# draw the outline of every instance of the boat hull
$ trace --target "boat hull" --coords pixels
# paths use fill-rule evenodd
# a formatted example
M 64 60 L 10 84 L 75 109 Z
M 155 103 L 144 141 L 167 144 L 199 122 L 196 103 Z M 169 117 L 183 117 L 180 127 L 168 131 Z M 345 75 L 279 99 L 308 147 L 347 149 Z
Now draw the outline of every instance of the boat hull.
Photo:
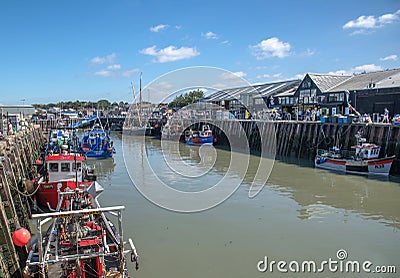
M 49 209 L 49 208 L 53 210 L 57 208 L 59 198 L 58 189 L 60 192 L 64 192 L 67 190 L 74 190 L 78 188 L 82 190 L 86 187 L 94 199 L 96 192 L 96 187 L 95 182 L 78 182 L 78 187 L 75 181 L 58 181 L 60 182 L 39 183 L 36 195 L 36 200 L 39 206 L 43 208 Z M 62 207 L 66 206 L 63 202 Z
M 111 150 L 91 150 L 84 152 L 84 153 L 87 158 L 100 158 L 98 159 L 105 158 L 111 158 L 113 155 L 113 151 Z
M 189 145 L 198 145 L 209 144 L 213 144 L 214 142 L 214 136 L 209 136 L 211 137 L 203 137 L 189 138 L 185 138 L 186 144 Z
M 388 157 L 376 159 L 364 160 L 356 160 L 340 159 L 330 158 L 322 156 L 317 155 L 315 159 L 315 167 L 325 169 L 355 174 L 366 175 L 381 175 L 385 176 L 389 175 L 390 170 L 395 156 Z

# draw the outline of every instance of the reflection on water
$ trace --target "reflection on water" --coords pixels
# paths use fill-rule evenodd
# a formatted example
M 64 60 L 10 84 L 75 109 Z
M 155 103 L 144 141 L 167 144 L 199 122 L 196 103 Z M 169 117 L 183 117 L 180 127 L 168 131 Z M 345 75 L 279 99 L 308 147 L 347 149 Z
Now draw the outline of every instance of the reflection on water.
M 105 159 L 93 159 L 89 158 L 86 162 L 88 166 L 95 170 L 95 173 L 100 177 L 98 178 L 107 179 L 111 179 L 111 177 L 114 172 L 115 165 L 116 165 L 113 158 Z
M 269 180 L 269 184 L 277 184 L 280 192 L 290 192 L 289 196 L 295 200 L 302 207 L 299 211 L 299 218 L 318 217 L 323 218 L 324 214 L 332 213 L 332 208 L 336 208 L 358 213 L 367 219 L 371 219 L 378 220 L 386 225 L 392 226 L 398 229 L 400 228 L 400 219 L 399 186 L 398 179 L 394 177 L 390 180 L 384 179 L 369 178 L 362 176 L 339 174 L 319 169 L 304 167 L 277 161 Z
M 277 160 L 267 183 L 260 194 L 252 199 L 247 198 L 251 183 L 258 166 L 258 157 L 251 157 L 249 169 L 241 186 L 229 199 L 215 208 L 199 213 L 186 214 L 170 212 L 152 204 L 135 189 L 124 166 L 120 135 L 115 134 L 113 138 L 117 152 L 113 160 L 96 161 L 96 169 L 99 175 L 98 181 L 106 188 L 100 199 L 103 205 L 123 204 L 127 207 L 124 214 L 125 236 L 132 236 L 139 250 L 142 259 L 141 270 L 136 274 L 131 266 L 132 277 L 264 277 L 268 276 L 291 277 L 291 274 L 259 273 L 256 268 L 257 262 L 265 256 L 274 259 L 298 260 L 335 258 L 336 251 L 344 247 L 349 254 L 349 259 L 370 260 L 376 265 L 396 265 L 399 272 L 398 258 L 400 245 L 400 192 L 399 179 L 390 177 L 387 181 L 359 176 L 340 174 L 314 168 L 304 161 Z M 228 151 L 216 150 L 216 157 L 211 153 L 200 155 L 198 147 L 188 147 L 182 144 L 163 151 L 159 140 L 147 139 L 145 147 L 133 137 L 126 142 L 131 144 L 133 151 L 127 159 L 132 159 L 137 175 L 143 175 L 143 180 L 151 183 L 151 173 L 143 173 L 141 164 L 146 156 L 157 171 L 157 175 L 172 187 L 180 190 L 195 191 L 212 185 L 227 173 L 231 156 Z M 180 177 L 171 171 L 163 156 L 167 153 L 170 159 L 183 160 L 186 164 L 200 168 L 199 172 L 210 166 L 209 161 L 215 160 L 215 165 L 205 174 L 195 178 Z M 342 277 L 337 273 L 324 273 L 321 277 Z M 346 277 L 364 277 L 360 274 L 346 274 Z M 308 277 L 311 275 L 296 273 L 296 277 Z M 396 277 L 387 274 L 379 277 Z M 232 175 L 232 180 L 239 178 Z

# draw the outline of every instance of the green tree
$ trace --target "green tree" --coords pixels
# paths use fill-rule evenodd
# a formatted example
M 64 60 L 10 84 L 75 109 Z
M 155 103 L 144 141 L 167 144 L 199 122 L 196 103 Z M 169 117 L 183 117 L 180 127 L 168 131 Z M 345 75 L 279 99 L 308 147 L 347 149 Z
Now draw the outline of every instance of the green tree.
M 191 104 L 196 103 L 198 99 L 203 98 L 204 98 L 204 92 L 198 89 L 197 90 L 189 91 L 188 93 L 182 94 L 178 96 L 172 101 L 170 102 L 168 106 L 171 108 L 181 108 Z
M 103 99 L 104 100 L 99 100 L 97 103 L 97 107 L 105 109 L 109 109 L 111 107 L 111 103 L 107 100 Z

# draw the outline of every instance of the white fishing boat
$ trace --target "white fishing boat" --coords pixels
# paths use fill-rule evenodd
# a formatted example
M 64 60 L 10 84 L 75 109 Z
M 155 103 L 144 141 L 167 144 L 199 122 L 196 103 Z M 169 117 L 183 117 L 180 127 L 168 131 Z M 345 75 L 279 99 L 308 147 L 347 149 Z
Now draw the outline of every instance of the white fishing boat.
M 384 157 L 379 158 L 381 146 L 371 143 L 366 142 L 366 139 L 359 134 L 356 135 L 358 144 L 352 147 L 353 151 L 343 151 L 336 147 L 329 150 L 317 150 L 317 154 L 315 158 L 315 167 L 325 169 L 355 174 L 370 175 L 381 175 L 388 176 L 391 168 L 391 166 L 396 156 Z

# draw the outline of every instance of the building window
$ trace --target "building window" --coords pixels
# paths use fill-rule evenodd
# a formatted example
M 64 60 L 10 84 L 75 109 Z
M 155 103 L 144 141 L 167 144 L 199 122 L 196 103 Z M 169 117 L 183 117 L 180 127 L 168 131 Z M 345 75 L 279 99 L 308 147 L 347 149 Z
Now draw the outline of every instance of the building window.
M 300 98 L 306 97 L 310 97 L 311 95 L 310 89 L 303 89 L 305 90 L 300 90 Z
M 243 104 L 247 106 L 249 105 L 250 98 L 249 95 L 242 95 L 241 98 Z
M 327 97 L 325 96 L 318 96 L 318 102 L 321 103 L 326 103 L 327 101 Z
M 315 89 L 311 89 L 311 97 L 317 98 L 316 97 L 317 93 L 317 90 Z
M 310 88 L 311 86 L 311 82 L 307 80 L 302 83 L 302 88 Z
M 337 102 L 338 100 L 338 94 L 330 94 L 329 97 L 329 102 Z
M 342 93 L 333 93 L 335 94 L 330 94 L 329 97 L 329 102 L 340 102 L 344 101 L 344 94 Z
M 254 99 L 254 104 L 256 105 L 260 105 L 264 104 L 264 102 L 262 98 L 258 98 Z

